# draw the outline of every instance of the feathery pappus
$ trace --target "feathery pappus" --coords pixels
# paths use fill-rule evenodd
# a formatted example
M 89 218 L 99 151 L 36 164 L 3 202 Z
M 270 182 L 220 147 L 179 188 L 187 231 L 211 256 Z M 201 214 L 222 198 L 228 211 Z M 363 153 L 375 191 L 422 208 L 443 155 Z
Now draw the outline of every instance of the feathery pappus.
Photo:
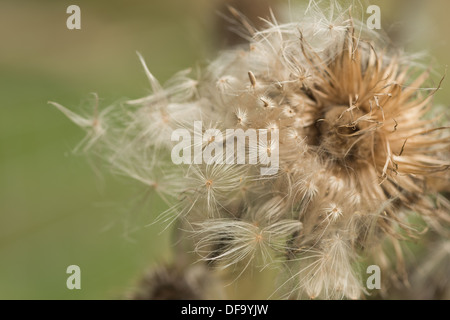
M 419 239 L 426 228 L 434 229 L 444 240 L 449 238 L 450 202 L 442 193 L 449 191 L 450 141 L 448 118 L 436 116 L 433 107 L 433 95 L 441 86 L 442 79 L 433 89 L 423 88 L 430 79 L 430 71 L 415 66 L 405 53 L 391 47 L 378 30 L 370 30 L 352 14 L 352 8 L 341 7 L 334 0 L 324 9 L 315 1 L 311 1 L 301 20 L 279 23 L 273 14 L 265 20 L 265 27 L 257 30 L 235 9 L 229 11 L 242 25 L 240 32 L 249 44 L 223 51 L 193 80 L 186 70 L 178 74 L 164 86 L 160 85 L 139 55 L 152 89 L 152 94 L 94 114 L 91 118 L 80 117 L 57 103 L 52 103 L 74 122 L 88 131 L 84 149 L 96 149 L 116 171 L 153 187 L 171 207 L 156 220 L 176 224 L 194 244 L 193 249 L 209 268 L 222 270 L 239 277 L 249 268 L 279 268 L 280 279 L 268 281 L 275 288 L 273 297 L 288 298 L 361 299 L 367 294 L 360 268 L 361 261 L 371 261 L 380 266 L 383 274 L 395 274 L 399 282 L 407 282 L 402 249 L 404 240 Z M 277 141 L 259 139 L 255 145 L 244 146 L 245 161 L 240 161 L 236 155 L 222 151 L 232 137 L 228 130 L 262 130 Z M 198 149 L 204 153 L 180 164 L 170 163 L 174 142 L 171 135 L 178 128 L 194 137 L 178 152 L 191 155 Z M 276 155 L 278 169 L 275 174 L 262 175 L 260 170 Z M 195 121 L 202 121 L 202 139 L 195 141 Z M 219 160 L 206 163 L 201 159 L 207 152 Z M 263 163 L 249 161 L 256 154 Z M 248 134 L 243 141 L 251 141 Z

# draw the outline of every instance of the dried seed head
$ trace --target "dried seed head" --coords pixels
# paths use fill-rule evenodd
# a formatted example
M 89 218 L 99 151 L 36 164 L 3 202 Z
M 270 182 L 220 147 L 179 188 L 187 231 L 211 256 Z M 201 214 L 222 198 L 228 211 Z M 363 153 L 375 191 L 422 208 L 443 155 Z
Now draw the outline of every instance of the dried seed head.
M 133 300 L 199 300 L 210 299 L 214 297 L 218 299 L 222 297 L 220 290 L 216 285 L 216 280 L 210 270 L 206 266 L 199 264 L 182 268 L 182 265 L 162 265 L 147 273 L 133 292 L 129 294 L 129 298 Z
M 247 25 L 250 50 L 234 49 L 220 54 L 200 80 L 194 81 L 181 72 L 164 89 L 153 77 L 140 56 L 153 92 L 150 96 L 128 102 L 131 108 L 119 108 L 99 113 L 94 118 L 80 117 L 59 105 L 53 104 L 81 127 L 89 129 L 89 148 L 101 141 L 110 164 L 121 172 L 149 185 L 156 181 L 150 173 L 169 157 L 172 147 L 171 134 L 175 128 L 194 132 L 194 119 L 217 131 L 204 130 L 203 139 L 195 140 L 182 150 L 211 151 L 213 146 L 222 146 L 229 142 L 223 134 L 230 128 L 260 129 L 280 138 L 275 141 L 257 139 L 256 143 L 245 147 L 245 163 L 202 163 L 202 154 L 189 164 L 181 165 L 177 176 L 163 176 L 157 183 L 173 194 L 168 201 L 173 207 L 161 216 L 161 222 L 176 219 L 191 233 L 201 259 L 213 262 L 239 275 L 241 270 L 255 264 L 261 267 L 278 264 L 289 269 L 287 297 L 358 298 L 364 293 L 355 267 L 360 257 L 384 257 L 383 243 L 392 243 L 400 265 L 403 261 L 398 239 L 421 235 L 407 223 L 412 211 L 443 235 L 450 221 L 448 201 L 438 191 L 449 191 L 450 141 L 448 123 L 437 125 L 428 115 L 435 90 L 419 90 L 429 77 L 429 71 L 414 77 L 414 68 L 401 53 L 393 51 L 380 36 L 355 19 L 349 10 L 332 1 L 330 7 L 322 10 L 316 1 L 311 1 L 305 16 L 297 21 L 281 24 L 273 17 L 266 21 L 266 29 L 256 30 Z M 276 154 L 280 170 L 272 175 L 259 175 L 262 165 L 271 162 Z M 104 123 L 108 116 L 119 122 L 112 129 Z M 152 166 L 144 165 L 148 154 L 157 159 Z M 381 258 L 380 265 L 388 267 L 387 259 Z M 164 184 L 164 178 L 177 182 Z M 255 154 L 260 162 L 254 164 Z

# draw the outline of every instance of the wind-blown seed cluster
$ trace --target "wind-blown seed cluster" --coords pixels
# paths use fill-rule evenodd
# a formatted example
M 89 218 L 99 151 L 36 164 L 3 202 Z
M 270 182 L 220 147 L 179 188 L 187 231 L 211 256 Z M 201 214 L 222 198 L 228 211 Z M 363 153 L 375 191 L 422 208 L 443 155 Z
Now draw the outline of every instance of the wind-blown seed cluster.
M 249 268 L 279 267 L 283 276 L 277 283 L 276 296 L 290 298 L 360 298 L 364 293 L 364 284 L 357 266 L 363 257 L 371 259 L 385 271 L 390 268 L 401 272 L 402 255 L 400 241 L 421 233 L 408 223 L 410 217 L 417 215 L 440 232 L 446 232 L 444 222 L 449 222 L 449 201 L 439 195 L 438 185 L 448 188 L 449 131 L 428 116 L 435 89 L 419 89 L 429 77 L 429 71 L 418 73 L 401 54 L 390 49 L 376 32 L 370 32 L 346 10 L 321 11 L 312 6 L 301 21 L 279 24 L 273 16 L 267 20 L 265 30 L 255 30 L 244 20 L 243 26 L 250 45 L 222 52 L 195 80 L 189 77 L 189 71 L 180 72 L 162 88 L 140 57 L 152 89 L 151 95 L 85 118 L 74 114 L 58 104 L 54 104 L 77 124 L 88 130 L 86 149 L 96 147 L 116 171 L 153 188 L 171 207 L 156 218 L 170 225 L 173 221 L 194 243 L 199 259 L 207 261 L 211 267 L 229 270 L 237 277 Z M 274 175 L 260 175 L 260 164 L 172 164 L 170 155 L 175 142 L 171 141 L 172 132 L 180 127 L 194 133 L 194 121 L 202 121 L 204 131 L 216 128 L 225 138 L 227 129 L 266 129 L 279 132 L 279 144 L 258 146 L 279 153 L 279 171 Z M 393 266 L 385 244 L 393 248 L 399 264 Z M 203 135 L 202 150 L 212 143 L 225 143 Z M 230 11 L 239 19 L 244 19 L 234 10 Z

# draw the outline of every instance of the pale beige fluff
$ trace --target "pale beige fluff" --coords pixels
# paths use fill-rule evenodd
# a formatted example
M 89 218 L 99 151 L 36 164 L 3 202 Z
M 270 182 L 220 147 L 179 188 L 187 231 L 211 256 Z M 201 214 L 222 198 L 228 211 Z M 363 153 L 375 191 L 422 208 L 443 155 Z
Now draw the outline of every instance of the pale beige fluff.
M 85 148 L 98 148 L 115 170 L 154 188 L 172 207 L 157 218 L 170 224 L 177 219 L 188 237 L 194 239 L 198 256 L 215 267 L 224 268 L 238 276 L 246 268 L 279 266 L 281 274 L 289 276 L 277 282 L 275 296 L 291 298 L 362 298 L 365 283 L 356 267 L 361 258 L 374 258 L 384 272 L 394 268 L 384 248 L 390 242 L 401 263 L 400 240 L 420 235 L 407 221 L 413 211 L 431 226 L 446 232 L 445 222 L 449 222 L 449 201 L 439 195 L 438 185 L 448 189 L 449 139 L 447 128 L 433 126 L 434 121 L 424 118 L 430 108 L 435 90 L 423 91 L 419 89 L 429 76 L 428 71 L 414 77 L 402 54 L 391 50 L 377 33 L 369 30 L 353 16 L 351 10 L 334 5 L 324 10 L 312 1 L 302 20 L 282 24 L 271 17 L 263 30 L 255 30 L 246 22 L 242 26 L 250 45 L 225 51 L 209 64 L 198 79 L 190 79 L 188 72 L 181 72 L 163 88 L 148 70 L 142 57 L 140 57 L 152 88 L 152 94 L 114 109 L 108 109 L 89 118 L 82 118 L 58 104 L 54 104 L 79 126 L 90 128 Z M 175 165 L 170 163 L 171 133 L 179 127 L 193 132 L 193 121 L 202 121 L 204 129 L 217 129 L 225 135 L 225 129 L 279 129 L 279 170 L 276 175 L 260 176 L 260 165 L 197 164 Z M 206 138 L 201 147 L 206 148 L 211 141 Z M 439 179 L 445 183 L 434 184 Z

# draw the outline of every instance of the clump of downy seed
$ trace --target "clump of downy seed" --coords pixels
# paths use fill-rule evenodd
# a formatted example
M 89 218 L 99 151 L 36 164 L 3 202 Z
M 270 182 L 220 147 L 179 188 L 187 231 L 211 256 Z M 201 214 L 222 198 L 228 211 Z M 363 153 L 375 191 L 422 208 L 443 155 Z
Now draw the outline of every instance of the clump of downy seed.
M 380 35 L 352 17 L 351 11 L 332 4 L 332 8 L 321 10 L 312 4 L 301 21 L 278 23 L 274 16 L 267 19 L 265 28 L 258 31 L 245 22 L 243 32 L 250 45 L 225 51 L 210 63 L 198 79 L 190 79 L 188 70 L 180 72 L 163 87 L 148 70 L 143 58 L 139 55 L 153 91 L 150 95 L 85 117 L 77 115 L 60 105 L 52 103 L 74 122 L 88 131 L 84 146 L 101 154 L 116 171 L 154 189 L 171 207 L 156 219 L 169 225 L 175 221 L 189 239 L 195 241 L 194 250 L 210 267 L 227 270 L 238 278 L 247 268 L 278 267 L 281 275 L 290 275 L 272 283 L 277 297 L 296 298 L 362 298 L 365 284 L 357 267 L 362 258 L 376 262 L 383 272 L 402 272 L 402 240 L 419 237 L 422 230 L 410 224 L 410 217 L 414 216 L 447 237 L 450 203 L 438 192 L 449 190 L 449 140 L 448 127 L 429 116 L 434 94 L 441 84 L 432 89 L 420 89 L 430 76 L 428 71 L 418 72 L 407 56 L 390 48 Z M 227 143 L 228 129 L 261 130 L 278 140 L 258 140 L 256 145 L 245 147 L 245 161 L 227 161 L 225 151 L 219 152 Z M 179 128 L 194 138 L 179 151 L 188 156 L 179 164 L 171 163 L 171 152 L 179 140 L 172 141 L 172 133 Z M 269 162 L 249 161 L 261 149 L 273 161 L 273 154 L 279 156 L 276 173 L 263 175 L 260 170 Z M 206 164 L 196 151 L 214 153 L 214 161 Z M 174 272 L 162 271 L 152 277 L 159 282 Z M 202 123 L 200 140 L 196 140 L 194 122 Z M 398 263 L 391 261 L 393 251 Z

